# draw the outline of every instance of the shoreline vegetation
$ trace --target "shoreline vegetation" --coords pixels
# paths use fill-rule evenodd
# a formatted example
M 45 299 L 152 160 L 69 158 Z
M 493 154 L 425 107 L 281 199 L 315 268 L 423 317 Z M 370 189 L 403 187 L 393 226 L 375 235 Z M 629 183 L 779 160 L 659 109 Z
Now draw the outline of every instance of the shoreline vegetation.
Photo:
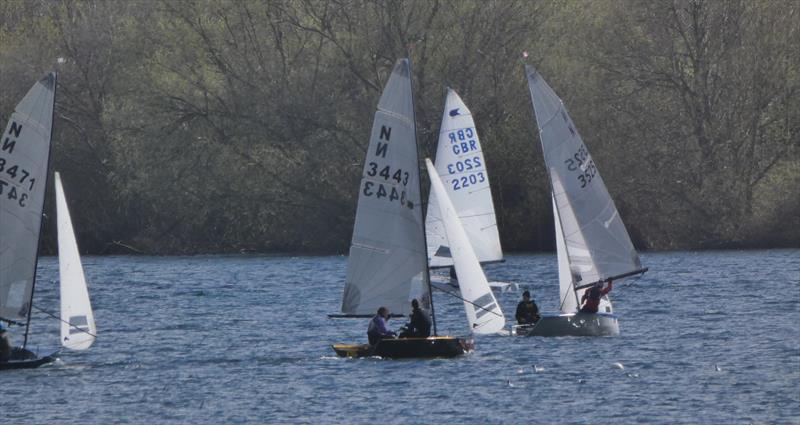
M 446 85 L 457 91 L 473 112 L 490 176 L 501 239 L 507 253 L 551 251 L 554 245 L 550 190 L 523 70 L 523 60 L 535 66 L 563 98 L 639 251 L 800 247 L 800 47 L 800 5 L 790 0 L 758 1 L 499 1 L 273 0 L 268 2 L 155 0 L 99 1 L 6 0 L 0 3 L 0 117 L 4 125 L 27 88 L 48 70 L 59 72 L 51 168 L 61 172 L 82 253 L 94 254 L 178 254 L 286 253 L 321 256 L 348 252 L 364 152 L 380 91 L 397 57 L 411 57 L 419 148 L 425 157 L 434 157 Z M 40 252 L 51 255 L 56 250 L 53 192 L 50 182 Z

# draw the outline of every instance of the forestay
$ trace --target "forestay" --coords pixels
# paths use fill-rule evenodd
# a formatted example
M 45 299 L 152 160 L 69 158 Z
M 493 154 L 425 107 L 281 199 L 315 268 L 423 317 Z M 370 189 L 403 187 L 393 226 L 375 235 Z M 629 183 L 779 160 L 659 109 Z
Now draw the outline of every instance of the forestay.
M 471 113 L 456 92 L 448 88 L 444 111 L 442 119 L 435 164 L 438 175 L 442 176 L 446 188 L 446 192 L 455 208 L 479 261 L 484 262 L 495 262 L 503 259 L 488 175 L 479 139 Z M 438 205 L 437 196 L 432 190 L 430 194 L 426 220 L 426 225 L 428 257 L 431 267 L 441 267 L 453 265 L 450 246 L 446 237 Z
M 559 216 L 569 262 L 572 285 L 577 286 L 605 278 L 641 269 L 641 263 L 614 204 L 591 157 L 562 102 L 540 75 L 530 66 L 525 67 L 546 164 L 551 180 L 555 205 Z M 561 310 L 573 311 L 577 308 L 565 303 Z M 565 297 L 562 290 L 562 301 L 567 302 Z M 582 290 L 576 296 L 581 297 Z
M 61 314 L 61 342 L 64 347 L 76 350 L 88 349 L 95 340 L 96 328 L 83 269 L 68 208 L 59 173 L 55 172 L 55 179 L 58 235 L 58 247 L 60 282 Z
M 505 319 L 500 307 L 489 286 L 472 245 L 458 216 L 454 205 L 450 200 L 440 177 L 430 160 L 426 159 L 426 166 L 431 182 L 431 192 L 436 194 L 442 224 L 449 242 L 454 266 L 459 277 L 458 283 L 470 327 L 473 333 L 480 334 L 491 334 L 502 330 L 505 325 Z
M 427 305 L 426 293 L 428 281 L 419 179 L 419 173 L 409 61 L 401 58 L 396 64 L 381 96 L 375 116 L 369 145 L 362 173 L 354 230 L 348 260 L 347 275 L 342 304 L 343 314 L 373 315 L 381 305 L 388 307 L 392 313 L 410 314 L 410 298 L 422 298 Z
M 20 322 L 27 318 L 31 307 L 30 303 L 34 284 L 37 255 L 48 168 L 56 79 L 56 74 L 50 73 L 37 82 L 16 107 L 0 139 L 0 318 Z

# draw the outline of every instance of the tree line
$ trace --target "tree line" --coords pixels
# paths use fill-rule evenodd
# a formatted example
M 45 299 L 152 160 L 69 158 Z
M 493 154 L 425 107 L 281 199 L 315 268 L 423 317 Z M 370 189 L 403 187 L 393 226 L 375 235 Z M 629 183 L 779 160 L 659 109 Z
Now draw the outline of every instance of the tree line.
M 549 190 L 522 62 L 533 64 L 563 98 L 594 159 L 637 246 L 643 249 L 798 246 L 800 233 L 800 6 L 796 1 L 626 0 L 571 1 L 351 0 L 176 0 L 84 1 L 10 0 L 0 3 L 0 119 L 4 124 L 25 92 L 48 69 L 60 72 L 51 164 L 62 173 L 82 251 L 93 253 L 346 252 L 352 230 L 362 164 L 377 100 L 396 58 L 411 57 L 419 143 L 424 156 L 434 156 L 446 85 L 458 91 L 474 114 L 487 163 L 503 245 L 507 251 L 553 249 L 553 231 Z M 54 220 L 47 219 L 42 244 L 44 252 L 55 251 Z M 54 216 L 50 193 L 46 214 Z

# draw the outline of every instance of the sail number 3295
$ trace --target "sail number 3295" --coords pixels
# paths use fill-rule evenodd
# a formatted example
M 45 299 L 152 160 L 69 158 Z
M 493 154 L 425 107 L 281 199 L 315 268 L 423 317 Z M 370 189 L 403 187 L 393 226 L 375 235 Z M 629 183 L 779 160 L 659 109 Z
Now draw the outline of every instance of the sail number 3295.
M 593 179 L 597 174 L 597 169 L 585 146 L 581 145 L 578 151 L 564 162 L 566 164 L 569 171 L 579 171 L 576 177 L 581 184 L 581 188 L 586 187 Z

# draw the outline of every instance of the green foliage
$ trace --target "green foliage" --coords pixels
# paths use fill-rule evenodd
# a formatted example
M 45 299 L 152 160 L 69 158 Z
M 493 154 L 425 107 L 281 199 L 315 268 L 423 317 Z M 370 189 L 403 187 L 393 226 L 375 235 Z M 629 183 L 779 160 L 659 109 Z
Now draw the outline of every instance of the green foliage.
M 502 240 L 508 250 L 549 249 L 553 243 L 549 191 L 520 56 L 524 50 L 567 104 L 637 245 L 646 248 L 797 245 L 800 240 L 800 151 L 798 147 L 800 10 L 794 2 L 616 1 L 278 0 L 268 1 L 11 1 L 0 2 L 0 117 L 4 123 L 14 105 L 40 74 L 54 68 L 60 72 L 53 164 L 63 174 L 83 250 L 101 253 L 138 251 L 156 253 L 267 251 L 344 252 L 350 240 L 360 172 L 375 105 L 394 61 L 407 55 L 412 61 L 419 142 L 426 157 L 434 154 L 445 85 L 457 90 L 475 115 L 489 169 Z M 50 236 L 43 243 L 51 251 L 55 240 Z

